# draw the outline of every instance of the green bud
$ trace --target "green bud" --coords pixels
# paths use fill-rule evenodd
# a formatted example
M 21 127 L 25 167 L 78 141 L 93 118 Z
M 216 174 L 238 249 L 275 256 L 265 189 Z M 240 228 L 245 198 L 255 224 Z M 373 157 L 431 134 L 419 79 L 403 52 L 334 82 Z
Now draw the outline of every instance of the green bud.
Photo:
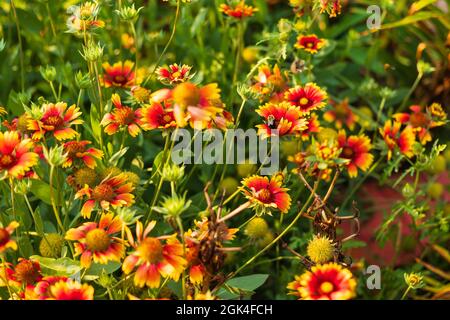
M 76 84 L 79 89 L 86 89 L 90 87 L 91 83 L 90 79 L 89 78 L 89 74 L 84 74 L 80 71 L 78 71 L 75 76 L 75 82 Z
M 404 279 L 407 285 L 413 289 L 417 289 L 421 288 L 425 285 L 423 281 L 423 276 L 419 273 L 413 273 L 407 274 L 405 272 L 404 276 Z
M 42 65 L 40 68 L 40 72 L 42 76 L 46 81 L 51 82 L 55 80 L 56 78 L 56 68 L 52 66 L 48 66 L 44 68 Z
M 413 196 L 415 193 L 415 191 L 413 187 L 408 183 L 406 183 L 403 188 L 402 191 L 402 193 L 405 198 L 409 198 Z
M 144 8 L 142 7 L 140 7 L 140 8 L 136 10 L 135 6 L 133 3 L 132 5 L 128 7 L 126 6 L 120 9 L 115 11 L 119 16 L 121 20 L 128 22 L 133 23 L 137 20 L 139 16 L 139 12 Z
M 97 44 L 92 41 L 87 44 L 87 46 L 83 46 L 83 53 L 81 53 L 81 54 L 86 61 L 91 62 L 95 62 L 99 60 L 100 60 L 103 55 L 103 48 L 100 44 L 100 43 Z
M 165 165 L 162 171 L 162 176 L 163 180 L 170 182 L 175 182 L 179 181 L 183 178 L 184 174 L 184 166 L 179 166 L 175 164 L 168 164 L 166 165 Z
M 165 197 L 162 202 L 160 207 L 155 207 L 154 210 L 167 216 L 173 217 L 177 217 L 181 215 L 184 211 L 188 209 L 191 203 L 191 201 L 186 201 L 185 196 L 186 195 L 180 196 L 174 195 L 171 197 Z
M 58 167 L 62 165 L 66 160 L 68 154 L 64 152 L 64 149 L 62 145 L 59 146 L 53 147 L 49 149 L 45 148 L 43 149 L 43 153 L 45 158 L 50 165 L 54 167 Z

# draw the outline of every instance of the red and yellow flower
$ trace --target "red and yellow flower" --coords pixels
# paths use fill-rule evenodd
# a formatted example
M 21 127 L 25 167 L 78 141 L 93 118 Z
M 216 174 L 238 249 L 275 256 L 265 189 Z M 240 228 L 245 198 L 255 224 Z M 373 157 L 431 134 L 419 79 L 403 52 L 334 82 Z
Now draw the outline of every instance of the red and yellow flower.
M 111 98 L 114 108 L 110 113 L 105 114 L 101 122 L 101 126 L 105 126 L 105 132 L 109 135 L 113 135 L 121 129 L 125 128 L 132 137 L 136 137 L 140 133 L 141 117 L 141 108 L 135 110 L 128 106 L 122 105 L 121 99 L 118 94 L 113 94 Z
M 52 103 L 42 104 L 41 111 L 42 116 L 38 119 L 29 119 L 27 128 L 33 132 L 32 137 L 35 140 L 39 140 L 44 137 L 44 134 L 51 133 L 58 141 L 72 139 L 79 134 L 70 126 L 75 125 L 82 124 L 83 120 L 79 118 L 82 113 L 76 105 L 73 105 L 67 108 L 67 103 L 59 102 L 55 104 Z
M 340 0 L 320 0 L 320 13 L 324 13 L 324 12 L 328 13 L 329 17 L 332 18 L 336 17 L 336 16 L 341 14 L 341 5 Z
M 47 298 L 44 300 L 94 300 L 94 288 L 87 284 L 82 284 L 73 280 L 60 280 L 50 285 L 47 290 L 48 294 Z
M 274 135 L 273 130 L 278 130 L 278 135 L 281 136 L 292 134 L 299 135 L 307 128 L 308 121 L 303 117 L 298 107 L 292 105 L 286 102 L 274 103 L 270 102 L 260 107 L 256 112 L 264 119 L 264 124 L 257 125 L 258 130 L 258 134 L 265 138 Z
M 77 241 L 74 246 L 76 256 L 81 255 L 80 261 L 82 266 L 85 268 L 89 268 L 92 263 L 92 261 L 96 263 L 105 264 L 109 261 L 120 261 L 123 257 L 125 253 L 125 244 L 120 238 L 113 236 L 116 234 L 121 232 L 123 227 L 123 223 L 119 216 L 114 217 L 114 214 L 103 214 L 101 217 L 99 222 L 87 222 L 79 227 L 68 230 L 65 237 L 68 240 Z
M 345 125 L 351 130 L 355 129 L 355 125 L 359 118 L 358 116 L 354 114 L 349 105 L 348 97 L 339 103 L 330 100 L 330 104 L 332 105 L 332 109 L 324 113 L 323 117 L 325 121 L 329 122 L 334 124 L 337 129 L 341 129 Z
M 160 102 L 155 101 L 151 101 L 150 104 L 146 105 L 142 108 L 141 115 L 141 125 L 144 130 L 162 129 L 166 129 L 178 126 L 177 125 L 173 112 L 169 102 L 168 101 Z
M 135 64 L 131 61 L 127 60 L 124 62 L 120 61 L 115 63 L 111 66 L 108 62 L 103 63 L 104 74 L 102 78 L 100 79 L 102 83 L 106 88 L 113 87 L 125 88 L 129 88 L 133 86 L 138 82 L 136 78 L 135 72 L 133 70 Z
M 134 189 L 133 185 L 126 180 L 126 175 L 122 173 L 112 177 L 107 177 L 99 184 L 94 187 L 91 187 L 87 184 L 75 194 L 75 199 L 86 197 L 88 199 L 84 204 L 81 210 L 81 213 L 84 218 L 90 218 L 92 210 L 93 210 L 97 203 L 103 209 L 108 211 L 110 206 L 115 207 L 126 207 L 132 205 L 134 202 L 134 195 L 131 193 Z
M 14 131 L 9 131 L 5 132 L 0 132 L 0 173 L 5 172 L 9 177 L 20 178 L 29 172 L 32 167 L 37 164 L 39 157 L 37 153 L 30 151 L 33 147 L 33 142 L 29 139 L 21 139 L 18 132 Z
M 414 156 L 413 147 L 415 140 L 415 136 L 413 128 L 410 126 L 408 126 L 401 131 L 401 123 L 397 121 L 392 122 L 390 119 L 385 124 L 383 128 L 380 128 L 380 132 L 388 148 L 388 160 L 390 160 L 392 156 L 392 152 L 397 149 L 404 155 L 409 158 Z
M 11 239 L 11 236 L 15 229 L 19 227 L 19 223 L 15 221 L 11 221 L 8 226 L 4 227 L 0 227 L 0 255 L 8 249 L 18 250 L 17 249 L 17 244 L 15 240 Z
M 287 89 L 287 81 L 281 72 L 277 64 L 272 68 L 267 65 L 261 65 L 258 70 L 258 74 L 254 78 L 254 83 L 251 87 L 252 91 L 256 92 L 257 94 L 261 95 L 261 100 L 268 100 L 272 102 L 281 102 L 284 97 L 284 93 Z
M 301 132 L 301 137 L 304 141 L 309 139 L 313 133 L 317 133 L 320 132 L 321 126 L 320 128 L 320 123 L 318 119 L 318 117 L 315 113 L 311 113 L 307 119 L 307 126 L 305 130 Z
M 270 178 L 256 175 L 243 179 L 242 183 L 244 188 L 243 193 L 250 202 L 252 207 L 255 207 L 258 213 L 269 213 L 273 209 L 279 210 L 282 213 L 287 213 L 291 205 L 291 197 L 287 192 L 289 189 L 282 187 L 282 180 L 276 175 Z
M 319 50 L 324 47 L 325 43 L 325 41 L 326 40 L 318 38 L 316 35 L 313 34 L 309 35 L 300 35 L 298 36 L 296 44 L 294 46 L 299 49 L 301 49 L 309 53 L 314 54 L 318 53 Z
M 424 112 L 422 107 L 418 105 L 414 105 L 410 107 L 411 113 L 398 113 L 393 115 L 393 118 L 397 121 L 410 127 L 412 127 L 413 131 L 416 133 L 419 140 L 422 144 L 426 144 L 428 142 L 432 140 L 430 129 L 440 126 L 444 125 L 445 121 L 446 115 L 442 116 L 442 115 L 438 118 L 433 117 L 432 110 L 436 110 L 438 104 L 435 104 L 427 108 L 427 112 Z M 436 113 L 441 114 L 440 111 Z
M 64 144 L 64 150 L 67 154 L 66 160 L 62 167 L 66 167 L 64 168 L 70 167 L 73 165 L 77 166 L 77 162 L 82 163 L 88 167 L 94 169 L 96 165 L 96 159 L 100 159 L 103 157 L 103 153 L 101 150 L 91 147 L 87 147 L 92 142 L 84 140 L 82 141 L 69 141 Z
M 190 76 L 191 66 L 185 65 L 172 64 L 167 67 L 159 67 L 156 71 L 158 76 L 158 80 L 165 84 L 169 84 L 171 85 L 180 83 L 185 82 L 191 79 L 192 75 Z
M 236 4 L 237 5 L 232 6 L 225 4 L 221 4 L 219 10 L 226 15 L 237 19 L 242 19 L 248 17 L 250 17 L 254 15 L 254 13 L 258 11 L 258 9 L 252 6 L 247 5 L 246 6 L 245 1 L 241 1 Z
M 314 83 L 308 83 L 304 86 L 297 86 L 291 89 L 285 93 L 285 100 L 294 106 L 297 106 L 301 112 L 301 113 L 306 114 L 314 110 L 321 109 L 326 105 L 326 101 L 328 97 L 326 92 Z
M 337 139 L 339 147 L 342 149 L 340 156 L 340 158 L 346 159 L 349 161 L 346 165 L 350 178 L 355 178 L 358 173 L 358 168 L 364 172 L 368 170 L 373 161 L 373 155 L 369 152 L 372 148 L 370 138 L 364 135 L 360 135 L 358 136 L 354 135 L 347 138 L 346 134 L 344 130 L 340 130 Z
M 133 237 L 130 230 L 126 229 L 129 242 L 135 251 L 125 258 L 122 268 L 125 274 L 130 274 L 135 268 L 134 284 L 139 287 L 147 286 L 151 288 L 159 288 L 161 277 L 169 277 L 177 282 L 185 267 L 187 262 L 183 257 L 183 245 L 177 240 L 175 235 L 167 237 L 147 237 L 156 224 L 156 221 L 150 222 L 144 230 L 142 223 L 138 221 L 136 224 L 136 242 Z
M 295 281 L 288 284 L 287 288 L 293 291 L 289 294 L 291 294 L 305 300 L 348 300 L 355 297 L 356 285 L 356 281 L 351 273 L 348 269 L 344 268 L 336 263 L 328 263 L 328 264 L 313 266 L 310 271 L 305 272 L 303 275 L 295 277 Z

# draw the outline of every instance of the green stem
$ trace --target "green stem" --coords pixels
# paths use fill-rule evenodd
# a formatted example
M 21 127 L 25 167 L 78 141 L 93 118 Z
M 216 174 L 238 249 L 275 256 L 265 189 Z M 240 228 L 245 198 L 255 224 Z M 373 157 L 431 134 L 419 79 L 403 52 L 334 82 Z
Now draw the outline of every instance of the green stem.
M 401 112 L 406 108 L 407 104 L 408 101 L 411 96 L 412 95 L 419 84 L 424 74 L 419 72 L 417 77 L 411 88 L 408 93 L 403 100 L 401 105 L 399 109 L 398 108 L 398 112 Z
M 411 289 L 411 286 L 408 286 L 408 287 L 402 296 L 400 300 L 404 300 L 407 296 Z
M 26 91 L 25 90 L 25 83 L 24 66 L 24 62 L 23 45 L 22 41 L 21 32 L 19 21 L 16 10 L 13 0 L 10 1 L 12 12 L 13 10 L 13 15 L 15 20 L 16 28 L 18 35 L 19 49 L 20 69 L 21 89 L 22 92 Z
M 53 187 L 54 171 L 55 167 L 52 165 L 50 168 L 50 179 L 49 177 L 50 194 L 51 202 L 54 213 L 57 223 L 64 235 L 65 233 L 65 229 L 62 223 L 58 210 L 56 206 L 55 200 Z

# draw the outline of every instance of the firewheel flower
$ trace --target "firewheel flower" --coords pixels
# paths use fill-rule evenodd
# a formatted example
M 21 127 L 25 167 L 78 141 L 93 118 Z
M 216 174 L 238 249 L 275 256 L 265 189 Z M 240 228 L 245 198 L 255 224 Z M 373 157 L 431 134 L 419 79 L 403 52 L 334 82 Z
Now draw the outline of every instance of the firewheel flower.
M 183 255 L 184 250 L 182 244 L 177 240 L 175 235 L 168 237 L 163 237 L 167 240 L 163 240 L 162 237 L 147 237 L 156 224 L 156 221 L 151 221 L 145 229 L 139 220 L 136 224 L 136 241 L 133 237 L 129 229 L 126 230 L 129 242 L 135 251 L 125 258 L 122 268 L 125 274 L 130 274 L 135 268 L 134 284 L 139 287 L 159 288 L 161 277 L 169 277 L 177 282 L 186 265 L 186 261 Z
M 18 250 L 17 249 L 17 244 L 15 240 L 11 239 L 11 236 L 14 231 L 19 225 L 19 223 L 15 221 L 13 221 L 6 227 L 0 227 L 0 255 L 8 249 Z
M 219 10 L 226 15 L 237 19 L 242 19 L 248 17 L 250 17 L 254 15 L 254 13 L 258 11 L 258 9 L 252 6 L 246 5 L 244 0 L 243 2 L 243 0 L 233 6 L 225 4 L 221 4 Z
M 440 117 L 437 120 L 430 111 L 431 107 L 426 109 L 429 112 L 424 112 L 422 107 L 417 105 L 410 106 L 411 113 L 398 113 L 393 115 L 393 118 L 400 123 L 405 124 L 413 129 L 414 133 L 416 133 L 419 140 L 422 144 L 425 144 L 433 139 L 430 133 L 430 129 L 440 126 L 445 124 L 445 117 Z M 435 104 L 431 106 L 438 106 Z
M 136 137 L 140 133 L 141 115 L 141 108 L 135 110 L 128 106 L 122 104 L 120 96 L 117 94 L 112 94 L 111 100 L 114 106 L 113 110 L 109 113 L 105 114 L 101 122 L 101 126 L 105 126 L 105 132 L 109 135 L 113 135 L 121 129 L 125 128 L 132 137 Z
M 287 213 L 291 204 L 291 198 L 287 192 L 288 189 L 282 187 L 282 181 L 274 175 L 269 181 L 268 177 L 254 175 L 244 179 L 242 182 L 244 188 L 243 193 L 250 202 L 252 206 L 256 208 L 257 213 L 261 214 L 266 213 L 270 214 L 271 209 L 279 210 L 282 213 Z
M 156 71 L 158 76 L 158 80 L 164 84 L 168 84 L 172 85 L 188 81 L 194 76 L 189 74 L 192 67 L 187 65 L 172 64 L 167 67 L 159 67 Z
M 67 21 L 68 32 L 77 34 L 82 36 L 85 31 L 89 32 L 98 28 L 103 28 L 105 25 L 104 21 L 96 19 L 99 11 L 99 6 L 96 2 L 92 2 L 88 1 L 80 5 L 74 5 L 68 8 L 67 12 L 71 15 L 70 16 Z
M 320 8 L 320 14 L 325 12 L 330 16 L 328 17 L 333 18 L 341 14 L 341 5 L 340 0 L 316 0 L 316 2 L 319 2 Z
M 364 135 L 360 135 L 356 136 L 354 135 L 347 138 L 345 131 L 341 130 L 338 135 L 337 139 L 339 147 L 342 149 L 340 156 L 340 158 L 350 160 L 346 165 L 350 178 L 355 178 L 358 173 L 358 168 L 364 172 L 368 170 L 373 161 L 373 155 L 369 152 L 372 148 L 370 138 Z
M 84 140 L 82 141 L 72 141 L 66 142 L 63 146 L 64 150 L 67 154 L 65 162 L 63 165 L 64 168 L 71 167 L 72 165 L 76 166 L 81 163 L 92 169 L 94 169 L 96 165 L 95 159 L 100 159 L 103 157 L 103 153 L 101 150 L 87 146 L 92 142 Z
M 146 105 L 142 108 L 141 115 L 141 125 L 144 130 L 162 129 L 166 129 L 177 126 L 173 112 L 170 105 L 167 101 L 163 102 L 151 101 L 150 104 Z
M 351 272 L 336 263 L 328 263 L 328 264 L 313 266 L 310 271 L 305 272 L 303 275 L 295 277 L 295 281 L 288 284 L 287 288 L 293 291 L 288 294 L 296 295 L 299 299 L 310 300 L 347 300 L 351 299 L 355 296 L 356 282 Z
M 43 104 L 40 111 L 42 115 L 39 119 L 29 119 L 27 129 L 33 132 L 32 136 L 33 140 L 40 140 L 48 133 L 53 135 L 58 141 L 66 140 L 74 138 L 78 133 L 70 127 L 73 125 L 83 124 L 83 120 L 79 118 L 82 114 L 77 106 L 73 105 L 67 108 L 67 103 L 59 102 L 55 104 L 51 103 Z
M 285 100 L 291 104 L 298 107 L 303 114 L 307 114 L 312 111 L 323 108 L 326 104 L 327 98 L 328 98 L 327 93 L 314 83 L 308 83 L 304 86 L 298 86 L 291 89 L 285 93 Z
M 266 138 L 274 134 L 273 130 L 278 130 L 278 135 L 282 136 L 291 134 L 298 135 L 307 129 L 308 120 L 303 117 L 298 107 L 291 105 L 285 101 L 280 103 L 268 103 L 257 110 L 256 111 L 260 116 L 264 118 L 265 123 L 256 126 L 258 129 L 258 134 L 265 138 Z
M 316 35 L 313 34 L 309 35 L 300 35 L 298 36 L 296 44 L 294 46 L 299 49 L 301 49 L 309 53 L 314 54 L 318 53 L 319 50 L 323 48 L 325 44 L 325 40 L 318 38 Z
M 99 222 L 87 222 L 80 226 L 80 227 L 68 230 L 66 234 L 65 239 L 73 241 L 77 241 L 74 246 L 75 250 L 75 255 L 81 255 L 80 261 L 82 267 L 89 268 L 92 263 L 92 261 L 96 263 L 105 264 L 109 261 L 120 261 L 125 253 L 125 245 L 122 240 L 114 235 L 122 231 L 123 223 L 119 216 L 114 217 L 114 214 L 104 214 L 101 217 Z
M 254 77 L 253 82 L 254 82 L 251 87 L 252 91 L 261 96 L 262 100 L 268 100 L 272 102 L 278 102 L 283 100 L 284 93 L 287 89 L 287 82 L 286 78 L 282 73 L 277 64 L 272 68 L 267 65 L 262 65 L 258 70 L 258 74 Z
M 124 62 L 115 62 L 112 66 L 107 62 L 103 63 L 104 75 L 100 80 L 106 88 L 113 87 L 125 88 L 129 88 L 137 84 L 135 72 L 133 71 L 134 63 L 128 60 Z
M 20 178 L 30 171 L 33 166 L 37 164 L 39 157 L 37 153 L 31 151 L 33 147 L 33 142 L 29 139 L 21 139 L 18 132 L 14 131 L 8 131 L 6 132 L 0 132 L 0 172 L 14 178 Z
M 54 283 L 50 285 L 47 289 L 48 296 L 44 300 L 93 300 L 94 296 L 94 288 L 87 284 L 82 284 L 71 279 L 69 280 L 61 280 Z
M 392 156 L 392 152 L 397 149 L 404 155 L 409 158 L 414 155 L 413 150 L 413 145 L 415 141 L 415 135 L 412 127 L 408 126 L 401 131 L 401 124 L 400 122 L 388 120 L 385 124 L 383 128 L 380 128 L 380 132 L 388 148 L 388 160 L 390 160 Z
M 354 114 L 349 105 L 348 97 L 339 103 L 330 100 L 330 102 L 332 109 L 324 113 L 323 117 L 325 121 L 329 122 L 334 124 L 337 129 L 341 129 L 345 125 L 351 130 L 353 130 L 359 118 L 358 116 Z
M 76 199 L 86 196 L 88 199 L 84 204 L 81 210 L 81 213 L 84 218 L 90 218 L 92 211 L 97 203 L 103 210 L 108 210 L 110 206 L 115 207 L 126 207 L 134 203 L 134 195 L 131 193 L 134 188 L 131 183 L 127 183 L 125 174 L 122 173 L 115 176 L 107 177 L 95 187 L 91 187 L 87 184 L 80 190 L 76 193 L 75 198 Z

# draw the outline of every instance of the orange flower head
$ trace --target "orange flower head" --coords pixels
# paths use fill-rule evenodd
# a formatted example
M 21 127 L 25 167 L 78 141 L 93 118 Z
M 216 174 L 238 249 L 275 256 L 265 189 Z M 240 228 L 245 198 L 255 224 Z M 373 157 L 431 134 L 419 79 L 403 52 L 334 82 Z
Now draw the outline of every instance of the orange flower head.
M 101 216 L 99 223 L 95 222 L 88 222 L 77 228 L 68 230 L 65 239 L 78 242 L 74 244 L 75 250 L 75 255 L 81 255 L 80 261 L 82 266 L 88 269 L 94 260 L 95 263 L 105 264 L 109 261 L 120 261 L 125 253 L 125 245 L 121 239 L 114 235 L 122 231 L 123 223 L 119 217 L 114 217 L 113 214 L 105 214 Z
M 33 148 L 33 142 L 29 139 L 22 139 L 17 131 L 8 131 L 6 132 L 0 132 L 0 172 L 5 172 L 9 177 L 20 178 L 29 172 L 32 167 L 38 163 L 39 157 L 37 153 L 31 151 Z
M 158 80 L 165 84 L 170 84 L 170 85 L 182 83 L 187 81 L 191 79 L 193 75 L 190 76 L 191 66 L 185 65 L 172 64 L 167 67 L 159 67 L 156 71 L 158 76 Z
M 126 257 L 123 263 L 122 268 L 125 274 L 129 274 L 136 268 L 136 273 L 134 277 L 134 284 L 139 287 L 144 287 L 157 288 L 160 284 L 161 277 L 169 277 L 177 282 L 186 265 L 186 261 L 183 257 L 183 245 L 176 239 L 175 235 L 167 237 L 165 241 L 160 238 L 148 237 L 148 235 L 155 225 L 155 221 L 150 222 L 144 230 L 142 223 L 138 221 L 136 225 L 136 241 L 132 236 L 131 231 L 127 228 L 127 234 L 129 242 L 136 250 Z
M 328 13 L 329 17 L 332 18 L 336 17 L 341 14 L 341 0 L 320 0 L 320 13 L 324 13 L 324 12 Z
M 281 136 L 293 134 L 294 135 L 298 135 L 307 129 L 308 121 L 302 115 L 298 107 L 292 105 L 286 102 L 276 103 L 270 103 L 270 102 L 265 105 L 260 107 L 256 112 L 264 118 L 264 124 L 257 125 L 258 130 L 258 134 L 265 138 L 266 138 L 274 134 L 273 130 L 278 130 L 278 135 Z
M 75 198 L 87 197 L 87 200 L 84 204 L 81 211 L 82 216 L 89 219 L 92 211 L 97 203 L 103 209 L 108 211 L 110 206 L 115 208 L 118 207 L 129 206 L 134 203 L 134 195 L 130 193 L 134 190 L 133 185 L 126 181 L 126 176 L 122 173 L 112 177 L 107 177 L 97 185 L 93 187 L 86 184 L 83 188 L 76 193 Z
M 295 45 L 296 48 L 301 49 L 309 53 L 314 54 L 318 53 L 319 50 L 323 48 L 325 44 L 325 40 L 318 38 L 316 35 L 313 34 L 309 35 L 301 35 L 297 38 L 297 42 Z
M 347 300 L 352 299 L 355 295 L 356 285 L 356 281 L 350 271 L 335 263 L 328 263 L 328 264 L 313 266 L 310 271 L 305 272 L 303 275 L 295 277 L 295 281 L 292 282 L 286 287 L 291 290 L 290 294 L 300 297 L 298 299 L 313 300 Z
M 61 280 L 49 286 L 48 289 L 49 296 L 45 300 L 93 300 L 94 296 L 94 288 L 87 284 L 82 284 L 73 280 Z
M 107 62 L 103 63 L 104 74 L 101 81 L 106 88 L 113 87 L 125 88 L 129 88 L 137 84 L 137 80 L 135 74 L 134 70 L 133 72 L 134 63 L 128 60 L 124 62 L 115 62 L 112 66 Z
M 341 130 L 338 135 L 337 139 L 339 146 L 342 150 L 339 158 L 347 159 L 349 161 L 346 165 L 349 174 L 351 178 L 355 178 L 358 173 L 358 168 L 365 172 L 368 170 L 373 161 L 373 155 L 369 152 L 372 148 L 370 138 L 364 135 L 346 137 L 345 131 Z
M 241 1 L 236 4 L 237 5 L 232 6 L 225 4 L 221 4 L 219 10 L 226 15 L 230 17 L 232 17 L 236 19 L 242 19 L 248 17 L 250 17 L 254 15 L 254 13 L 258 11 L 258 9 L 252 6 L 247 5 L 246 6 L 245 1 Z
M 284 77 L 279 68 L 277 64 L 272 68 L 267 65 L 261 65 L 258 70 L 258 74 L 254 78 L 254 82 L 250 89 L 262 97 L 260 100 L 268 100 L 272 102 L 279 102 L 283 100 L 284 93 L 287 88 L 287 82 L 286 77 Z
M 326 104 L 326 101 L 328 97 L 326 92 L 319 87 L 313 83 L 309 83 L 304 86 L 298 86 L 289 90 L 289 91 L 285 93 L 285 100 L 294 106 L 297 106 L 302 114 L 307 114 L 312 111 L 323 108 Z
M 380 128 L 380 132 L 388 148 L 388 160 L 390 160 L 392 156 L 392 152 L 395 150 L 399 150 L 401 154 L 405 155 L 406 157 L 411 158 L 414 154 L 413 149 L 413 145 L 415 141 L 415 135 L 412 127 L 408 126 L 401 131 L 401 124 L 400 122 L 388 120 L 385 124 L 383 128 Z
M 323 117 L 325 121 L 329 122 L 334 124 L 337 129 L 341 129 L 345 124 L 350 130 L 354 130 L 355 125 L 359 118 L 358 116 L 354 114 L 349 105 L 348 97 L 342 101 L 342 102 L 338 103 L 331 101 L 332 109 L 324 113 Z
M 92 142 L 84 140 L 85 141 L 69 141 L 64 144 L 64 149 L 67 154 L 67 157 L 63 167 L 79 166 L 81 163 L 92 169 L 96 168 L 96 163 L 95 159 L 101 159 L 103 156 L 103 152 L 98 149 L 87 146 Z
M 40 265 L 37 261 L 32 261 L 27 259 L 19 258 L 19 263 L 15 266 L 13 275 L 12 276 L 15 280 L 22 284 L 29 285 L 33 284 L 41 280 L 42 278 L 41 272 Z
M 18 250 L 17 249 L 17 245 L 16 241 L 12 240 L 11 236 L 14 231 L 19 225 L 19 223 L 15 221 L 12 221 L 6 228 L 0 227 L 0 255 L 8 249 Z
M 32 138 L 35 140 L 40 140 L 47 134 L 51 134 L 59 141 L 72 139 L 79 134 L 75 130 L 70 127 L 73 125 L 78 125 L 83 123 L 83 120 L 79 118 L 82 114 L 77 106 L 73 105 L 68 108 L 66 103 L 62 102 L 55 103 L 57 104 L 50 103 L 42 105 L 41 110 L 42 116 L 38 119 L 30 119 L 28 122 L 28 130 L 33 131 Z
M 302 140 L 307 140 L 311 137 L 313 133 L 317 133 L 321 131 L 320 123 L 318 119 L 318 117 L 315 113 L 311 113 L 307 119 L 307 125 L 306 130 L 302 131 L 301 136 Z
M 269 178 L 256 175 L 246 178 L 242 181 L 243 187 L 244 185 L 243 193 L 247 199 L 251 202 L 252 206 L 256 208 L 257 213 L 266 213 L 270 214 L 271 210 L 274 209 L 278 210 L 282 213 L 287 213 L 291 205 L 291 199 L 288 193 L 287 194 L 288 189 L 282 187 L 282 181 L 275 176 L 273 176 L 269 181 Z
M 142 124 L 142 128 L 145 130 L 162 129 L 166 129 L 174 127 L 177 125 L 175 119 L 173 112 L 168 103 L 160 103 L 155 101 L 151 101 L 150 105 L 145 105 L 142 109 L 142 116 L 141 120 Z
M 122 105 L 120 96 L 117 94 L 112 94 L 111 100 L 114 106 L 112 112 L 105 114 L 101 122 L 101 126 L 105 126 L 105 132 L 109 135 L 113 135 L 121 129 L 126 129 L 131 136 L 135 137 L 139 134 L 140 130 L 141 120 L 141 109 L 134 110 L 130 107 Z

